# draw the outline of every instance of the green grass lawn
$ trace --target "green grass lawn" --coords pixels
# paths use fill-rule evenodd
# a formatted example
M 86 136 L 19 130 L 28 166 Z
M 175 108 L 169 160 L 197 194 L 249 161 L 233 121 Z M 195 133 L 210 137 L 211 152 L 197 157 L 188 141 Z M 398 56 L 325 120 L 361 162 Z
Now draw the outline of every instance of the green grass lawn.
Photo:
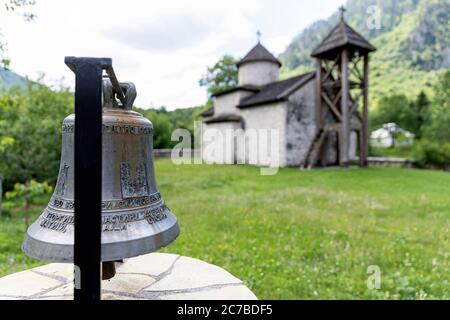
M 450 174 L 441 172 L 398 168 L 340 169 L 322 169 L 307 171 L 283 169 L 275 176 L 259 176 L 259 168 L 247 166 L 174 165 L 168 160 L 157 160 L 155 164 L 158 184 L 165 200 L 178 217 L 181 229 L 180 237 L 163 251 L 195 257 L 220 266 L 244 281 L 260 299 L 368 299 L 387 298 L 391 299 L 450 298 L 449 234 L 450 228 Z M 0 226 L 0 276 L 39 264 L 24 257 L 19 250 L 24 230 L 23 223 L 19 218 L 11 219 L 2 218 Z M 375 264 L 381 268 L 381 290 L 368 290 L 366 283 L 368 276 L 367 267 Z M 34 215 L 38 214 L 41 208 L 34 208 Z
M 370 150 L 370 156 L 381 157 L 397 157 L 402 158 L 413 159 L 414 157 L 414 147 L 412 146 L 405 146 L 401 147 L 390 147 L 386 148 L 376 147 L 371 147 Z

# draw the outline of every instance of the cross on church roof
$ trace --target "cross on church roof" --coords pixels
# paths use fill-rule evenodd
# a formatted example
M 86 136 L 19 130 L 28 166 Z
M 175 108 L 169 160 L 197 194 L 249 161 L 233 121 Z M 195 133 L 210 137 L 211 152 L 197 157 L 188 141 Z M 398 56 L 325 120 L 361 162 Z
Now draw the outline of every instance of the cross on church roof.
M 342 22 L 344 19 L 344 14 L 346 10 L 344 6 L 342 4 L 340 8 L 339 6 L 339 11 L 341 12 L 340 15 Z
M 257 37 L 258 43 L 260 43 L 262 33 L 258 30 L 256 33 Z

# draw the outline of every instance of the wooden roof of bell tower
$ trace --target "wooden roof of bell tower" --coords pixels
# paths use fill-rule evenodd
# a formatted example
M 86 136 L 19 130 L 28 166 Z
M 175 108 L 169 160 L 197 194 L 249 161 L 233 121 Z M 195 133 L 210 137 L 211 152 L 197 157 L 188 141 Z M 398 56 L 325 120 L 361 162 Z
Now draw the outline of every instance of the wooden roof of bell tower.
M 352 28 L 345 22 L 344 15 L 345 8 L 341 7 L 340 9 L 341 13 L 341 18 L 339 22 L 313 51 L 311 55 L 313 57 L 328 59 L 334 59 L 342 49 L 347 49 L 352 52 L 358 51 L 361 54 L 365 54 L 376 50 L 376 48 L 371 44 L 360 34 Z

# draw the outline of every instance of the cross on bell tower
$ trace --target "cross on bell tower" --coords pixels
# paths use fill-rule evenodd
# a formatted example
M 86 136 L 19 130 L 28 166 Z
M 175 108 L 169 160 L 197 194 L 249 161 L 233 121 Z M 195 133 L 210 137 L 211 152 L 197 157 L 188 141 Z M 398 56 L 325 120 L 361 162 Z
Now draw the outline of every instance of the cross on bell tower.
M 347 10 L 342 4 L 340 8 L 339 6 L 340 16 L 341 21 L 344 21 L 344 15 L 346 10 L 347 12 Z

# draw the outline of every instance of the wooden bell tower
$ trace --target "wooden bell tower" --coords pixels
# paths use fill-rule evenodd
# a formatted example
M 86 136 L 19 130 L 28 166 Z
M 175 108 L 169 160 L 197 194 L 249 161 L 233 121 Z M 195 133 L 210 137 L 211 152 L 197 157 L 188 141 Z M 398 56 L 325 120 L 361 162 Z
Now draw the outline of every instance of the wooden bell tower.
M 331 132 L 336 132 L 337 156 L 337 162 L 340 166 L 347 167 L 350 160 L 351 132 L 355 132 L 357 136 L 360 166 L 367 166 L 368 148 L 368 73 L 369 53 L 376 50 L 367 40 L 348 25 L 343 18 L 345 9 L 341 6 L 341 20 L 324 39 L 320 45 L 313 51 L 312 55 L 316 60 L 316 96 L 315 100 L 316 134 L 305 159 L 305 166 L 311 167 L 319 163 L 325 164 L 325 143 Z

